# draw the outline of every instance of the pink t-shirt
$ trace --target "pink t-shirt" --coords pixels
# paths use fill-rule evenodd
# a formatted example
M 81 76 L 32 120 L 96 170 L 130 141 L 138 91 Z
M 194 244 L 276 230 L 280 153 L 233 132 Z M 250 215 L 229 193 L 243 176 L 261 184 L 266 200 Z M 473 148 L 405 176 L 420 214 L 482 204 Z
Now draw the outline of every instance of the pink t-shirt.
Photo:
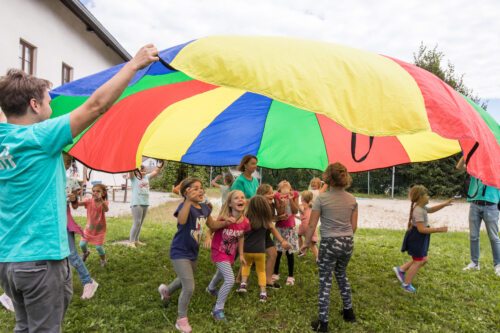
M 233 264 L 238 247 L 238 241 L 240 237 L 242 237 L 245 232 L 251 230 L 250 224 L 248 219 L 244 218 L 241 222 L 231 224 L 224 228 L 216 230 L 213 236 L 211 247 L 211 258 L 213 262 L 221 262 L 228 261 Z
M 300 214 L 301 223 L 299 227 L 298 234 L 300 236 L 305 236 L 306 233 L 309 226 L 309 222 L 311 213 L 312 211 L 311 207 L 308 206 L 310 205 L 304 205 L 303 210 Z M 317 242 L 317 230 L 315 230 L 312 239 L 313 242 Z
M 288 218 L 285 220 L 280 221 L 276 222 L 276 227 L 283 228 L 294 228 L 296 224 L 295 221 L 295 216 L 291 211 L 291 206 L 290 201 L 285 209 L 285 213 L 288 214 Z M 274 196 L 275 202 L 279 201 L 281 197 L 281 193 L 280 192 L 276 192 Z M 299 195 L 297 191 L 293 191 L 293 199 L 297 199 Z
M 82 239 L 83 239 L 94 245 L 103 245 L 105 240 L 106 228 L 106 220 L 104 211 L 103 206 L 96 203 L 94 199 L 85 199 L 84 201 L 87 212 L 87 222 Z

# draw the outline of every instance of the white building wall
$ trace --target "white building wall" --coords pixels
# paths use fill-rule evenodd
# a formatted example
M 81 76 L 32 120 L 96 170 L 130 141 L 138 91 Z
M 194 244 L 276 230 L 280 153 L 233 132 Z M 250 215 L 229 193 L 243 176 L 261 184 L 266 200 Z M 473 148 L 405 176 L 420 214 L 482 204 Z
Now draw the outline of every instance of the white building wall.
M 56 88 L 61 84 L 62 61 L 74 68 L 73 73 L 73 79 L 77 79 L 94 73 L 123 62 L 119 56 L 92 32 L 87 31 L 85 24 L 58 0 L 0 0 L 0 75 L 4 75 L 8 68 L 20 68 L 19 53 L 19 42 L 21 38 L 27 42 L 37 47 L 37 56 L 35 70 L 36 76 L 50 80 Z

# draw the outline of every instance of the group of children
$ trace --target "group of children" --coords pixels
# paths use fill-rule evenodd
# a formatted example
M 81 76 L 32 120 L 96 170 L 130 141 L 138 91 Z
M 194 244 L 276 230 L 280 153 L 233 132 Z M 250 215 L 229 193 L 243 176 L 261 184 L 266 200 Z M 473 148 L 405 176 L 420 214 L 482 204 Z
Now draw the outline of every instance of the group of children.
M 174 214 L 177 219 L 177 231 L 171 243 L 170 258 L 177 278 L 168 285 L 162 284 L 158 288 L 162 301 L 168 303 L 176 290 L 182 289 L 178 300 L 178 318 L 175 325 L 180 332 L 192 332 L 187 318 L 189 303 L 195 287 L 195 273 L 202 235 L 207 235 L 212 261 L 217 269 L 205 291 L 216 298 L 212 313 L 214 320 L 226 320 L 224 308 L 227 299 L 237 280 L 239 284 L 237 293 L 246 293 L 251 267 L 255 265 L 259 289 L 259 300 L 264 303 L 267 299 L 266 288 L 278 288 L 280 263 L 283 252 L 287 258 L 288 270 L 286 285 L 294 286 L 294 253 L 301 257 L 310 249 L 318 263 L 317 233 L 316 229 L 307 245 L 304 241 L 308 228 L 314 200 L 329 187 L 316 177 L 311 181 L 309 189 L 298 194 L 287 181 L 280 181 L 276 193 L 269 184 L 262 184 L 257 189 L 256 195 L 247 200 L 243 191 L 231 189 L 232 176 L 224 176 L 224 186 L 216 183 L 221 177 L 215 178 L 211 185 L 220 187 L 223 203 L 218 218 L 211 217 L 212 208 L 207 203 L 202 182 L 196 178 L 187 178 L 180 185 L 178 190 L 183 199 Z M 88 243 L 96 246 L 102 268 L 107 264 L 104 247 L 106 228 L 105 214 L 109 206 L 106 187 L 100 184 L 93 185 L 92 197 L 78 201 L 80 187 L 72 179 L 68 179 L 67 197 L 68 233 L 71 251 L 70 262 L 76 269 L 84 286 L 83 299 L 90 299 L 99 285 L 90 276 L 84 263 L 90 254 Z M 452 199 L 433 207 L 427 207 L 429 196 L 425 187 L 418 185 L 411 188 L 409 194 L 411 205 L 408 227 L 403 243 L 402 251 L 407 251 L 413 260 L 393 269 L 405 292 L 416 292 L 411 282 L 420 268 L 426 263 L 431 233 L 448 231 L 446 227 L 429 228 L 427 215 L 451 204 Z M 71 216 L 70 206 L 75 209 L 81 206 L 87 209 L 87 222 L 84 231 L 78 227 Z M 81 233 L 80 247 L 83 253 L 81 260 L 74 246 L 74 233 Z M 235 276 L 233 265 L 237 259 L 240 263 L 240 272 Z M 300 217 L 301 225 L 296 230 L 296 217 Z M 314 330 L 322 332 L 321 325 Z

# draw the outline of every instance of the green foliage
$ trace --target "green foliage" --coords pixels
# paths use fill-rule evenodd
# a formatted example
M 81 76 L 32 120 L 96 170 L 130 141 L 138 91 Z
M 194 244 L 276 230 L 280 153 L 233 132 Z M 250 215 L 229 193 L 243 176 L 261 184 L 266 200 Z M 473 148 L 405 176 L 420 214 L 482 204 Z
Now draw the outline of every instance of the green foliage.
M 348 268 L 348 276 L 353 292 L 353 302 L 358 321 L 354 324 L 344 323 L 339 314 L 341 303 L 335 281 L 331 293 L 330 332 L 437 332 L 496 332 L 500 326 L 499 310 L 500 284 L 492 269 L 490 248 L 486 233 L 481 234 L 481 255 L 484 259 L 481 271 L 467 273 L 460 270 L 468 261 L 468 234 L 463 232 L 433 235 L 430 250 L 430 261 L 418 274 L 414 283 L 418 291 L 414 296 L 402 290 L 392 270 L 393 266 L 402 264 L 408 257 L 399 251 L 404 231 L 360 229 L 356 235 L 355 250 Z M 75 272 L 73 276 L 74 295 L 64 321 L 64 333 L 109 332 L 175 332 L 178 292 L 174 294 L 172 303 L 165 309 L 161 304 L 157 289 L 159 284 L 173 281 L 175 274 L 169 259 L 168 251 L 176 226 L 172 218 L 155 219 L 155 208 L 148 213 L 140 239 L 148 245 L 134 249 L 112 244 L 118 240 L 127 239 L 132 222 L 130 218 L 109 218 L 106 248 L 109 266 L 101 268 L 94 248 L 86 263 L 92 275 L 100 285 L 94 298 L 87 301 L 80 300 L 82 287 Z M 195 277 L 196 287 L 189 309 L 189 320 L 195 332 L 309 332 L 309 322 L 317 316 L 318 273 L 316 264 L 310 253 L 305 257 L 296 259 L 295 270 L 296 286 L 269 291 L 269 301 L 263 304 L 259 302 L 255 272 L 251 273 L 248 295 L 239 295 L 232 291 L 226 304 L 227 323 L 217 323 L 211 317 L 210 312 L 216 300 L 204 291 L 215 271 L 208 250 L 201 250 Z M 12 332 L 15 324 L 14 315 L 0 308 L 0 332 Z M 282 260 L 282 271 L 286 273 L 286 260 Z M 84 224 L 83 218 L 78 218 L 77 223 Z M 156 210 L 165 210 L 164 206 Z
M 163 191 L 171 191 L 173 187 L 179 183 L 187 177 L 196 177 L 201 180 L 205 187 L 209 187 L 210 177 L 210 168 L 203 166 L 195 166 L 182 163 L 178 162 L 170 161 L 166 162 L 164 167 L 158 176 L 152 180 L 150 184 L 151 188 L 156 190 Z

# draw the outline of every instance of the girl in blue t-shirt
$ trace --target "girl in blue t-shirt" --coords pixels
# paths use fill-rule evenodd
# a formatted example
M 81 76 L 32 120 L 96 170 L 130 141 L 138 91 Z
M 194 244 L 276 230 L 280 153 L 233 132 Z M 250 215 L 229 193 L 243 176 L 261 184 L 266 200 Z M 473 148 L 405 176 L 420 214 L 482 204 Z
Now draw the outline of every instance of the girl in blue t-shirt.
M 405 291 L 413 293 L 417 290 L 412 286 L 412 281 L 418 271 L 427 261 L 427 255 L 430 242 L 430 233 L 447 232 L 448 228 L 444 227 L 433 228 L 428 225 L 428 219 L 427 214 L 435 212 L 447 206 L 451 205 L 453 198 L 446 201 L 433 207 L 427 207 L 429 200 L 428 190 L 423 185 L 414 185 L 409 192 L 409 197 L 411 201 L 410 218 L 409 216 L 408 229 L 405 235 L 401 251 L 404 252 L 406 251 L 413 259 L 399 267 L 392 267 L 398 279 L 402 283 L 402 287 Z
M 170 257 L 178 278 L 168 285 L 161 284 L 158 289 L 162 299 L 166 304 L 175 290 L 182 288 L 178 301 L 178 317 L 175 326 L 180 332 L 191 332 L 192 330 L 187 317 L 188 306 L 195 287 L 194 276 L 203 227 L 207 223 L 212 223 L 211 210 L 207 204 L 203 203 L 204 199 L 204 191 L 203 186 L 200 180 L 196 178 L 187 178 L 180 184 L 180 193 L 184 199 L 178 207 L 174 215 L 177 219 L 177 231 L 172 241 L 170 251 Z

